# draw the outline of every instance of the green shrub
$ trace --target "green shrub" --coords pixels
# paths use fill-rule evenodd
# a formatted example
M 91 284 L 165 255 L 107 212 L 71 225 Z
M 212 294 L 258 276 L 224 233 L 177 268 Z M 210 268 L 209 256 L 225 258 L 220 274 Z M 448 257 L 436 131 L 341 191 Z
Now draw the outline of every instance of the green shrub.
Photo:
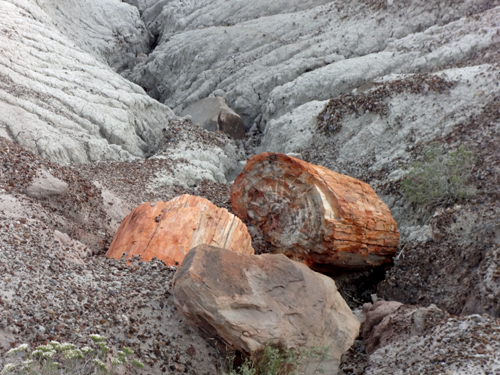
M 112 358 L 108 361 L 107 354 L 110 350 L 105 342 L 106 338 L 99 335 L 90 335 L 91 342 L 92 347 L 86 346 L 80 349 L 69 343 L 61 343 L 54 341 L 47 345 L 40 345 L 30 352 L 27 344 L 23 344 L 16 348 L 9 350 L 6 354 L 7 357 L 12 358 L 12 362 L 6 364 L 0 374 L 33 375 L 68 375 L 77 373 L 82 375 L 109 374 L 113 373 L 115 366 L 122 365 L 134 366 L 140 368 L 144 366 L 141 362 L 134 360 L 128 364 L 127 356 L 134 353 L 131 349 L 125 347 Z
M 258 356 L 246 359 L 239 368 L 233 368 L 233 364 L 235 356 L 231 354 L 226 357 L 225 364 L 227 370 L 222 373 L 226 375 L 302 375 L 310 364 L 313 371 L 313 373 L 323 373 L 321 366 L 321 362 L 325 359 L 328 352 L 327 348 L 312 348 L 300 353 L 292 349 L 279 349 L 267 344 Z M 311 364 L 314 360 L 315 364 Z M 311 366 L 315 366 L 314 370 Z
M 406 178 L 402 181 L 401 188 L 405 195 L 410 201 L 419 205 L 428 206 L 441 206 L 448 205 L 467 198 L 474 196 L 476 192 L 475 188 L 469 184 L 470 175 L 475 161 L 473 153 L 462 146 L 452 152 L 444 153 L 443 149 L 434 144 L 432 144 L 424 149 L 422 161 L 415 162 Z

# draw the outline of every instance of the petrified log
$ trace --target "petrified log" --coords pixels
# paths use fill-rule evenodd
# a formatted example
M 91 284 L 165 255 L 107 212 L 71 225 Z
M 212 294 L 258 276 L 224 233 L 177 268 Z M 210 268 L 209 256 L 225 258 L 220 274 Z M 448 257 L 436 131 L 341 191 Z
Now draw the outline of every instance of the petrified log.
M 144 203 L 136 208 L 125 218 L 120 226 L 106 255 L 111 258 L 119 259 L 125 254 L 127 259 L 137 254 L 145 261 L 149 261 L 155 257 L 162 260 L 169 266 L 181 264 L 185 256 L 191 248 L 201 244 L 221 246 L 234 251 L 249 254 L 254 254 L 254 250 L 251 245 L 251 238 L 244 223 L 225 209 L 216 206 L 205 198 L 187 195 L 183 195 L 166 202 Z
M 283 348 L 304 349 L 318 347 L 327 349 L 327 357 L 321 364 L 327 374 L 336 374 L 341 356 L 352 344 L 359 332 L 359 323 L 338 291 L 332 279 L 313 271 L 303 264 L 293 261 L 282 255 L 269 254 L 257 255 L 239 254 L 223 249 L 202 245 L 190 250 L 175 276 L 173 290 L 174 300 L 178 310 L 185 318 L 186 323 L 198 329 L 211 343 L 218 344 L 220 350 L 236 350 L 246 355 L 256 354 L 268 344 Z M 313 373 L 319 364 L 310 363 L 306 374 Z
M 236 179 L 232 190 L 231 199 L 234 212 L 243 220 L 248 220 L 259 228 L 275 250 L 318 269 L 331 268 L 339 268 L 361 269 L 376 266 L 389 261 L 396 251 L 399 239 L 396 223 L 387 207 L 368 184 L 355 179 L 283 154 L 263 153 L 249 159 L 244 170 Z

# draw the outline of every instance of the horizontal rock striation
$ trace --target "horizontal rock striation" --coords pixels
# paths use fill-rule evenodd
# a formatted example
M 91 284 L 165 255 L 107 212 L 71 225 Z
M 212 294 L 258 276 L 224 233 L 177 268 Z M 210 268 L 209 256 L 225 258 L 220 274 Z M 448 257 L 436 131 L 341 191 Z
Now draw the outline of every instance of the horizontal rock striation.
M 221 246 L 234 251 L 249 254 L 254 253 L 251 243 L 251 238 L 245 225 L 235 216 L 231 214 L 225 209 L 219 208 L 206 199 L 185 194 L 166 202 L 145 203 L 134 209 L 123 221 L 106 255 L 111 258 L 120 259 L 124 254 L 127 259 L 139 254 L 144 261 L 149 261 L 155 257 L 163 261 L 169 266 L 181 264 L 184 258 L 190 249 L 202 244 Z
M 311 266 L 320 267 L 365 268 L 379 265 L 389 261 L 396 251 L 399 238 L 396 223 L 387 207 L 367 184 L 350 177 L 341 175 L 320 166 L 316 166 L 283 154 L 264 153 L 250 158 L 244 170 L 235 181 L 231 196 L 231 200 L 234 211 L 242 220 L 249 220 L 261 230 L 275 250 Z
M 145 1 L 127 0 L 140 8 L 142 18 L 148 28 L 158 38 L 158 46 L 148 57 L 125 74 L 178 113 L 190 104 L 211 94 L 223 96 L 231 107 L 244 119 L 247 129 L 255 122 L 263 129 L 270 120 L 277 119 L 297 107 L 315 100 L 325 100 L 350 91 L 377 78 L 396 73 L 408 74 L 426 71 L 436 71 L 441 67 L 464 59 L 476 52 L 495 45 L 495 27 L 480 18 L 500 3 L 487 0 L 448 1 L 422 0 L 408 2 L 363 1 L 335 2 L 323 0 L 310 0 L 292 3 L 284 0 L 276 1 L 271 5 L 267 0 L 246 1 L 204 0 Z
M 52 20 L 59 31 L 73 41 L 82 49 L 119 72 L 136 64 L 141 55 L 149 52 L 152 37 L 141 19 L 137 8 L 126 3 L 113 0 L 44 0 L 36 2 Z
M 186 318 L 186 323 L 195 327 L 208 339 L 217 339 L 223 350 L 236 350 L 246 355 L 256 354 L 268 344 L 283 348 L 292 348 L 300 351 L 309 348 L 325 348 L 327 358 L 320 364 L 328 374 L 336 374 L 341 355 L 351 346 L 358 333 L 359 323 L 338 291 L 333 280 L 311 270 L 303 264 L 290 260 L 284 256 L 271 254 L 255 255 L 240 254 L 223 249 L 202 245 L 190 251 L 175 276 L 173 290 L 175 302 L 179 312 Z M 309 368 L 316 369 L 318 365 L 313 358 Z M 313 374 L 310 370 L 305 374 Z
M 162 130 L 175 116 L 170 109 L 147 96 L 140 87 L 127 81 L 106 64 L 107 58 L 114 61 L 119 52 L 113 50 L 114 43 L 109 43 L 109 54 L 104 51 L 105 40 L 95 48 L 88 46 L 80 47 L 60 30 L 72 29 L 72 33 L 85 35 L 85 31 L 81 30 L 83 24 L 95 25 L 98 30 L 111 28 L 110 24 L 98 28 L 95 16 L 71 24 L 71 14 L 66 22 L 60 21 L 64 14 L 64 5 L 57 12 L 52 4 L 42 2 L 9 0 L 0 2 L 0 18 L 2 22 L 0 33 L 0 135 L 8 138 L 50 160 L 64 163 L 73 162 L 83 163 L 100 160 L 126 160 L 132 157 L 144 157 L 156 150 Z M 141 23 L 137 17 L 129 17 L 127 12 L 134 8 L 119 2 L 106 2 L 105 9 L 123 13 L 120 23 L 134 29 L 134 21 Z M 104 35 L 111 35 L 113 30 L 108 30 Z M 95 51 L 96 57 L 85 51 Z M 110 23 L 115 16 L 106 18 Z M 51 13 L 58 13 L 52 19 Z

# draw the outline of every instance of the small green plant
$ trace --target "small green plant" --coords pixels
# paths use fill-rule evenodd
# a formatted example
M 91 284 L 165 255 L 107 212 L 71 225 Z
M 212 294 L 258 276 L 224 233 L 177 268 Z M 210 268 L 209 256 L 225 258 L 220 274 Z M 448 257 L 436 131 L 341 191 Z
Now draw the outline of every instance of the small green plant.
M 444 153 L 443 149 L 434 144 L 424 149 L 423 160 L 413 164 L 409 173 L 402 183 L 401 188 L 405 195 L 411 202 L 424 206 L 444 206 L 474 196 L 476 192 L 475 188 L 469 184 L 469 179 L 475 160 L 473 153 L 462 146 L 452 152 Z
M 328 348 L 311 348 L 299 353 L 299 352 L 293 349 L 282 349 L 276 348 L 268 344 L 258 356 L 247 358 L 239 368 L 234 368 L 233 364 L 235 358 L 235 354 L 229 354 L 224 361 L 227 370 L 222 373 L 226 375 L 302 375 L 310 366 L 313 374 L 322 373 L 321 363 L 326 357 L 328 352 Z
M 106 344 L 105 337 L 98 335 L 90 335 L 91 342 L 92 347 L 88 346 L 78 349 L 75 345 L 68 343 L 60 343 L 54 340 L 49 344 L 36 347 L 30 354 L 28 344 L 23 344 L 7 352 L 5 356 L 12 358 L 12 362 L 6 364 L 0 374 L 33 375 L 68 375 L 77 373 L 83 375 L 112 374 L 116 366 L 122 365 L 140 368 L 145 367 L 142 363 L 135 359 L 129 363 L 127 356 L 134 354 L 130 348 L 125 347 L 108 361 L 108 353 L 110 349 Z

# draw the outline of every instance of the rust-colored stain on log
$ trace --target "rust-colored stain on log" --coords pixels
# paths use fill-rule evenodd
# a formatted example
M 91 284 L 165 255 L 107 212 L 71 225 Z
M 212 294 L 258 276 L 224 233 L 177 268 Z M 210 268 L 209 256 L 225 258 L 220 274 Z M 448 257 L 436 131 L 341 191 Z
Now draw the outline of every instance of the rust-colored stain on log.
M 216 206 L 205 198 L 187 195 L 183 195 L 166 202 L 144 203 L 133 210 L 122 222 L 106 255 L 111 258 L 120 259 L 124 253 L 127 259 L 137 254 L 146 262 L 156 257 L 162 260 L 169 266 L 180 265 L 190 249 L 202 244 L 221 247 L 246 254 L 255 254 L 251 244 L 251 238 L 244 223 L 225 209 Z
M 249 159 L 245 168 L 235 181 L 231 196 L 231 200 L 234 211 L 242 220 L 248 220 L 259 227 L 276 251 L 310 265 L 316 264 L 347 268 L 364 268 L 376 266 L 389 261 L 396 251 L 399 240 L 397 225 L 386 206 L 369 185 L 358 180 L 283 154 L 263 153 Z

